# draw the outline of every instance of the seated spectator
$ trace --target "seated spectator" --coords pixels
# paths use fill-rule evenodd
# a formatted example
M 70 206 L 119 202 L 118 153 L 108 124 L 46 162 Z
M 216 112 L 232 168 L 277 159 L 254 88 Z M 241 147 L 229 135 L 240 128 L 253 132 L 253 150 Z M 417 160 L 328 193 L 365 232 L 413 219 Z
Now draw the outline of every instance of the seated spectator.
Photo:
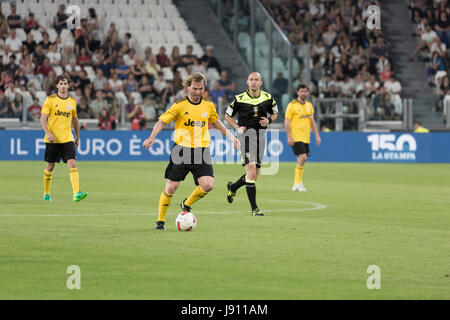
M 21 68 L 16 72 L 16 77 L 15 75 L 14 80 L 17 85 L 20 89 L 22 91 L 27 91 L 28 85 L 28 79 L 25 75 L 25 73 L 23 69 Z
M 125 64 L 124 59 L 123 57 L 119 57 L 118 62 L 116 66 L 116 72 L 121 80 L 127 80 L 130 73 L 130 67 Z
M 28 33 L 33 30 L 35 30 L 44 29 L 35 18 L 33 13 L 29 13 L 28 19 L 26 20 L 24 29 L 26 33 Z
M 91 8 L 88 9 L 87 26 L 87 30 L 88 34 L 93 34 L 94 38 L 97 38 L 99 35 L 100 30 L 99 29 L 99 23 L 97 15 L 95 10 L 96 9 L 91 7 Z
M 33 55 L 33 63 L 37 66 L 41 66 L 46 58 L 46 56 L 43 51 L 41 46 L 39 44 L 37 45 L 36 46 L 35 51 Z
M 427 70 L 428 81 L 429 85 L 434 86 L 434 74 L 435 76 L 438 71 L 445 71 L 445 68 L 444 63 L 438 52 L 435 51 L 433 54 L 432 59 L 428 65 Z
M 23 21 L 22 17 L 18 14 L 17 13 L 17 9 L 15 4 L 13 3 L 11 3 L 10 9 L 11 7 L 11 12 L 9 16 L 7 18 L 7 23 L 10 29 L 13 29 L 22 28 L 24 24 Z
M 103 90 L 104 88 L 105 83 L 109 82 L 108 81 L 103 75 L 103 71 L 101 69 L 97 69 L 96 71 L 96 75 L 92 82 L 94 87 L 94 90 Z
M 28 107 L 27 110 L 27 118 L 33 121 L 39 122 L 38 121 L 40 120 L 41 112 L 41 107 L 37 98 L 33 98 L 33 104 Z
M 92 110 L 88 104 L 87 101 L 86 97 L 82 97 L 77 105 L 77 114 L 78 118 L 83 119 L 91 119 L 93 118 L 93 114 Z
M 172 49 L 172 52 L 169 59 L 170 66 L 172 70 L 172 71 L 174 74 L 176 70 L 178 67 L 182 67 L 184 66 L 183 64 L 181 55 L 179 53 L 179 48 L 178 46 L 174 46 Z M 148 59 L 147 60 L 148 62 Z
M 123 91 L 123 81 L 119 79 L 119 77 L 117 73 L 115 72 L 113 72 L 112 78 L 108 80 L 109 83 L 113 91 L 114 90 L 116 92 Z M 98 70 L 100 70 L 99 68 Z
M 47 54 L 48 59 L 49 57 L 50 63 L 53 67 L 54 66 L 60 65 L 61 61 L 61 55 L 57 50 L 57 45 L 58 44 L 54 43 L 50 45 L 50 49 L 48 53 Z
M 221 67 L 219 62 L 216 57 L 213 56 L 213 48 L 215 48 L 211 45 L 208 45 L 206 48 L 205 53 L 201 58 L 202 63 L 204 60 L 206 64 L 205 70 L 206 69 L 207 70 L 209 68 L 216 68 L 216 70 L 220 73 L 221 71 Z
M 27 48 L 29 53 L 31 54 L 34 53 L 35 49 L 37 44 L 36 43 L 33 39 L 33 35 L 32 33 L 28 33 L 26 39 L 27 40 L 22 43 L 22 49 Z
M 155 121 L 156 119 L 156 101 L 147 96 L 148 97 L 144 98 L 144 102 L 141 106 L 144 112 L 148 117 L 147 121 Z
M 162 111 L 165 111 L 165 106 L 170 100 L 170 98 L 174 97 L 176 93 L 174 90 L 174 88 L 171 82 L 167 82 L 166 85 L 166 87 L 164 91 L 161 99 Z
M 124 35 L 124 39 L 123 44 L 120 50 L 120 53 L 125 54 L 129 52 L 131 50 L 136 50 L 136 45 L 134 39 L 132 39 L 132 37 L 131 33 L 127 33 Z
M 101 69 L 103 71 L 103 75 L 107 78 L 110 78 L 112 75 L 113 69 L 115 72 L 114 67 L 113 60 L 112 56 L 108 55 L 106 55 L 104 59 L 98 64 L 97 68 Z
M 156 59 L 154 58 L 150 58 L 148 64 L 144 67 L 146 68 L 146 72 L 154 78 L 152 79 L 156 79 L 157 77 L 158 72 L 162 71 L 161 70 L 161 67 L 156 63 Z
M 124 90 L 126 95 L 130 95 L 131 93 L 139 91 L 138 90 L 138 84 L 135 79 L 133 74 L 130 74 L 127 80 L 125 80 L 124 85 Z
M 21 93 L 20 89 L 16 87 L 15 83 L 12 81 L 10 82 L 9 82 L 7 87 L 5 91 L 4 92 L 5 97 L 11 102 L 16 98 L 16 94 L 20 94 Z
M 127 118 L 129 121 L 131 118 L 131 116 L 136 107 L 135 102 L 134 104 L 135 99 L 134 96 L 130 95 L 129 97 L 128 95 L 128 102 L 125 106 L 126 119 Z
M 389 94 L 390 94 L 391 102 L 394 104 L 395 108 L 395 112 L 399 115 L 403 114 L 402 113 L 403 106 L 401 96 L 400 96 L 402 89 L 400 82 L 396 79 L 395 75 L 392 75 L 389 80 L 384 83 L 384 87 Z
M 225 91 L 226 95 L 228 93 L 231 88 L 231 82 L 228 78 L 228 73 L 226 70 L 222 70 L 220 74 L 220 78 L 217 82 L 219 83 L 219 88 Z
M 450 83 L 449 76 L 447 75 L 442 78 L 441 83 L 437 90 L 437 92 L 435 98 L 435 104 L 434 111 L 438 111 L 439 112 L 443 110 L 443 101 L 444 97 L 449 96 L 450 96 Z
M 415 49 L 412 55 L 409 59 L 409 61 L 413 61 L 415 56 L 422 50 L 429 49 L 431 46 L 434 40 L 434 38 L 438 37 L 435 31 L 433 31 L 430 25 L 426 23 L 425 27 L 425 31 L 422 33 L 420 42 L 419 43 Z
M 47 54 L 49 52 L 51 44 L 52 44 L 50 40 L 49 41 L 49 36 L 47 32 L 43 32 L 43 39 L 39 43 L 42 48 L 44 53 Z
M 80 50 L 80 55 L 79 55 L 77 60 L 77 64 L 81 66 L 87 65 L 91 65 L 92 64 L 92 60 L 90 55 L 88 53 L 86 48 L 84 47 L 83 46 Z
M 60 62 L 62 67 L 63 67 L 69 64 L 71 60 L 77 61 L 76 60 L 76 56 L 73 49 L 73 46 L 69 44 L 65 44 L 63 50 L 62 55 L 61 53 L 61 58 Z
M 153 83 L 153 88 L 156 90 L 157 94 L 158 97 L 162 97 L 162 96 L 167 85 L 167 83 L 165 79 L 164 80 L 164 75 L 162 72 L 158 72 L 158 77 Z
M 73 81 L 73 86 L 75 89 L 80 88 L 82 92 L 84 92 L 86 87 L 92 85 L 91 80 L 89 79 L 85 70 L 81 70 L 79 73 L 79 78 L 75 81 Z
M 146 125 L 146 121 L 150 120 L 149 116 L 145 113 L 140 105 L 137 105 L 134 110 L 130 113 L 129 117 L 131 120 L 131 129 L 134 130 L 141 130 L 145 129 Z
M 92 112 L 92 114 L 94 118 L 98 118 L 101 112 L 101 110 L 109 108 L 108 107 L 107 102 L 104 98 L 104 94 L 101 90 L 97 90 L 96 93 L 96 99 L 93 100 L 90 105 Z
M 148 97 L 154 101 L 156 101 L 157 96 L 158 94 L 156 90 L 154 89 L 153 85 L 149 82 L 147 77 L 145 76 L 144 76 L 141 81 L 139 85 L 139 89 L 137 91 L 141 93 L 142 98 L 144 99 Z
M 103 109 L 102 108 L 101 113 L 98 119 L 98 128 L 101 130 L 115 130 L 116 126 L 116 122 L 114 117 L 111 115 L 107 109 Z
M 191 66 L 191 73 L 197 73 L 199 72 L 205 74 L 207 73 L 207 69 L 201 64 L 199 59 L 195 59 L 193 64 Z
M 194 63 L 194 59 L 198 58 L 193 54 L 193 47 L 192 45 L 188 45 L 186 48 L 186 52 L 183 56 L 182 54 L 182 61 L 185 67 Z
M 67 19 L 69 18 L 65 13 L 65 6 L 66 5 L 62 4 L 60 5 L 59 6 L 56 15 L 53 20 L 53 24 L 54 28 L 59 35 L 63 29 L 67 29 Z
M 217 81 L 213 83 L 213 88 L 209 93 L 212 99 L 212 101 L 216 104 L 218 103 L 220 98 L 225 97 L 226 93 L 223 89 L 220 88 L 220 85 L 218 81 Z
M 21 51 L 22 45 L 22 41 L 18 38 L 17 38 L 15 29 L 11 28 L 9 32 L 9 36 L 5 41 L 5 45 L 9 47 L 13 53 L 18 53 Z
M 56 75 L 54 71 L 50 71 L 48 75 L 48 77 L 44 78 L 43 82 L 43 86 L 45 93 L 46 91 L 47 96 L 57 93 L 56 84 L 55 86 Z
M 156 56 L 157 63 L 161 66 L 161 68 L 169 66 L 169 59 L 167 55 L 166 54 L 166 50 L 165 46 L 161 46 L 160 49 L 159 53 Z
M 131 67 L 135 65 L 136 63 L 135 58 L 136 60 L 135 51 L 134 49 L 131 49 L 127 52 L 129 53 L 124 54 L 123 58 L 126 65 L 131 68 Z
M 10 106 L 12 111 L 12 118 L 18 118 L 22 120 L 23 112 L 24 108 L 23 103 L 23 98 L 21 94 L 20 93 L 16 93 L 14 98 L 11 102 Z
M 9 113 L 10 107 L 10 103 L 8 99 L 5 96 L 2 90 L 0 90 L 0 118 L 6 118 L 10 117 Z
M 108 82 L 105 82 L 103 90 L 102 90 L 104 94 L 104 98 L 110 106 L 112 104 L 115 98 L 115 93 L 112 89 Z
M 44 77 L 48 77 L 49 73 L 53 71 L 54 73 L 54 70 L 50 64 L 50 60 L 47 58 L 46 57 L 42 65 L 38 68 L 37 72 L 38 74 L 42 74 Z
M 376 58 L 378 59 L 382 56 L 387 56 L 387 48 L 384 43 L 384 41 L 382 37 L 378 37 L 376 41 L 376 45 L 372 47 L 371 54 L 371 56 Z
M 439 37 L 444 44 L 448 47 L 450 46 L 450 20 L 449 15 L 447 11 L 442 11 L 438 14 L 438 18 L 435 25 L 436 32 Z
M 389 64 L 387 64 L 384 69 L 380 74 L 380 79 L 382 83 L 384 83 L 390 79 L 392 77 L 393 73 L 391 69 L 391 65 Z
M 15 77 L 16 76 L 19 69 L 19 67 L 16 63 L 16 57 L 15 55 L 11 55 L 9 58 L 9 62 L 6 66 L 5 64 L 5 70 L 9 73 L 11 77 Z
M 155 56 L 152 52 L 152 48 L 150 47 L 146 47 L 144 53 L 144 61 L 148 61 L 151 57 L 155 58 Z M 177 47 L 177 48 L 179 47 L 175 46 L 173 48 Z
M 369 80 L 365 82 L 365 91 L 366 97 L 374 97 L 378 90 L 380 86 L 380 84 L 376 79 L 375 75 L 371 75 Z
M 143 76 L 146 76 L 147 74 L 143 60 L 139 58 L 136 58 L 135 61 L 136 61 L 134 65 L 130 67 L 130 73 L 133 74 L 136 80 L 136 81 L 140 82 Z

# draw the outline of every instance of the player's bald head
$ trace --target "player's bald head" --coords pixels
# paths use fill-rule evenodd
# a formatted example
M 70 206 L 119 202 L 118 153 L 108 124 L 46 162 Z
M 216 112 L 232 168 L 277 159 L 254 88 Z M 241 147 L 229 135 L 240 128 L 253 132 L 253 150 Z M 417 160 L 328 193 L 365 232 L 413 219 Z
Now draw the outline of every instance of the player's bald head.
M 257 72 L 253 72 L 249 74 L 248 79 L 249 80 L 254 78 L 258 78 L 258 80 L 262 81 L 262 77 L 261 77 L 260 73 Z

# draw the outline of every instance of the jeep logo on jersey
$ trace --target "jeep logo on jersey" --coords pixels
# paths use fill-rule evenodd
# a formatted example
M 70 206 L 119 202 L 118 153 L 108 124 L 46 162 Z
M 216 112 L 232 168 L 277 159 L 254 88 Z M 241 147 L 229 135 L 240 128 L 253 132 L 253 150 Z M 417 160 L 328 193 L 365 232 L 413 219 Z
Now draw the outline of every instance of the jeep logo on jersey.
M 54 114 L 57 116 L 64 116 L 68 118 L 70 117 L 71 113 L 69 112 L 63 112 L 59 110 Z
M 204 121 L 191 121 L 191 119 L 188 119 L 187 122 L 184 123 L 184 125 L 190 127 L 188 126 L 193 127 L 201 127 L 203 128 L 206 124 L 206 122 Z

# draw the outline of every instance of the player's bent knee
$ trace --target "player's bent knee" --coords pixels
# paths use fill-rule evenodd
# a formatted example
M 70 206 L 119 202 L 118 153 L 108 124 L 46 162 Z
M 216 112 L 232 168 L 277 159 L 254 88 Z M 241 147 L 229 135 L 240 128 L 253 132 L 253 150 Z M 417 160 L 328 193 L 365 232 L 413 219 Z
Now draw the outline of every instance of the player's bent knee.
M 77 168 L 77 165 L 76 160 L 68 160 L 67 165 L 68 163 L 68 167 L 71 169 L 73 169 Z

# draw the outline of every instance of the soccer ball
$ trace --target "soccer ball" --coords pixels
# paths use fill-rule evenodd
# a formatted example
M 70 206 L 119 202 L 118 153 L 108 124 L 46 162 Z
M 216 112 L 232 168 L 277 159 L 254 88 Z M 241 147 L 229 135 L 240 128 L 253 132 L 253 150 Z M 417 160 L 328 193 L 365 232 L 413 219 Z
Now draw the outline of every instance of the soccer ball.
M 195 216 L 190 212 L 182 212 L 177 216 L 176 221 L 176 226 L 179 231 L 190 231 L 194 230 L 197 224 L 197 220 Z

